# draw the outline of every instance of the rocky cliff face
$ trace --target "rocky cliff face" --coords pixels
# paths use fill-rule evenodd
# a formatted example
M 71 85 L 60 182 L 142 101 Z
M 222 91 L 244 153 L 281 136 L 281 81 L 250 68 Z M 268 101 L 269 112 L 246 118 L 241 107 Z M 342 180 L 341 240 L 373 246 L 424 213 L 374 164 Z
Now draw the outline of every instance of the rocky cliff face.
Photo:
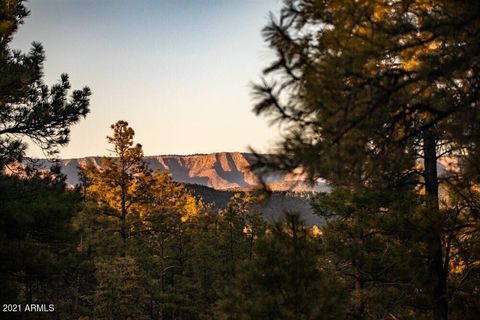
M 248 190 L 259 186 L 258 180 L 255 175 L 250 169 L 250 165 L 255 161 L 254 154 L 233 152 L 231 153 L 223 152 L 221 153 L 186 155 L 172 155 L 150 156 L 145 157 L 146 162 L 149 164 L 150 168 L 168 172 L 175 181 L 201 185 L 213 188 L 219 190 Z M 309 191 L 313 189 L 323 189 L 327 188 L 322 184 L 318 184 L 314 188 L 303 181 L 303 177 L 293 174 L 287 175 L 276 175 L 268 178 L 268 183 L 272 190 L 285 191 L 285 190 L 302 191 Z M 63 173 L 67 175 L 67 183 L 74 185 L 79 182 L 78 172 L 78 168 L 87 164 L 92 163 L 100 167 L 102 166 L 102 157 L 87 157 L 85 158 L 60 160 L 59 163 Z M 40 167 L 44 168 L 48 168 L 52 163 L 46 160 L 39 160 Z
M 249 169 L 254 160 L 251 154 L 233 153 L 212 153 L 214 154 L 183 156 L 162 156 L 146 157 L 147 162 L 149 162 L 151 168 L 169 172 L 175 181 L 204 185 L 216 189 L 222 190 L 238 188 L 246 188 L 257 184 L 255 176 Z

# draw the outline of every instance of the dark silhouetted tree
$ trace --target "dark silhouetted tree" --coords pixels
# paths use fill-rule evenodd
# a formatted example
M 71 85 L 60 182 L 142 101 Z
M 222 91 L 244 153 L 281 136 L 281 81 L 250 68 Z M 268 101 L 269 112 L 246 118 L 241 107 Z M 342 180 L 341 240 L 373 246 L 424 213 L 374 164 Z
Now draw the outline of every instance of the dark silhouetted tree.
M 89 113 L 89 102 L 90 90 L 86 87 L 81 90 L 74 90 L 69 99 L 68 94 L 71 87 L 67 74 L 62 74 L 59 83 L 49 87 L 43 82 L 43 63 L 45 59 L 45 53 L 40 43 L 33 43 L 30 51 L 26 53 L 11 49 L 9 45 L 15 32 L 24 19 L 29 13 L 25 7 L 22 0 L 6 0 L 0 2 L 0 167 L 15 160 L 21 160 L 27 146 L 24 139 L 29 138 L 43 149 L 49 155 L 56 153 L 59 146 L 65 145 L 69 142 L 70 126 L 78 121 Z
M 328 273 L 321 270 L 319 261 L 320 253 L 319 241 L 311 236 L 310 230 L 305 227 L 298 214 L 286 213 L 285 219 L 268 228 L 267 232 L 258 239 L 253 259 L 244 259 L 238 266 L 237 274 L 234 280 L 235 285 L 230 286 L 218 303 L 218 319 L 338 319 L 344 317 L 346 310 L 342 286 Z
M 279 156 L 264 160 L 265 165 L 287 170 L 303 166 L 314 180 L 319 177 L 327 178 L 333 186 L 342 186 L 359 190 L 363 188 L 394 189 L 404 184 L 416 187 L 423 202 L 422 241 L 424 246 L 424 265 L 429 268 L 428 280 L 417 284 L 420 290 L 427 290 L 430 294 L 431 313 L 435 320 L 448 319 L 448 302 L 454 292 L 449 290 L 448 278 L 451 273 L 451 247 L 459 245 L 451 242 L 448 211 L 441 206 L 441 187 L 448 184 L 465 186 L 473 194 L 475 181 L 469 173 L 478 169 L 479 142 L 479 42 L 480 8 L 476 1 L 359 1 L 337 0 L 319 1 L 287 0 L 278 19 L 274 18 L 264 30 L 265 38 L 278 57 L 265 71 L 268 76 L 262 84 L 254 86 L 259 101 L 254 110 L 258 114 L 268 114 L 285 125 L 288 129 L 278 146 Z M 437 173 L 437 160 L 444 156 L 456 157 L 460 170 L 439 179 Z M 469 224 L 458 223 L 454 230 L 469 232 Z M 476 218 L 475 209 L 465 211 L 471 220 Z
M 56 174 L 44 172 L 34 174 L 27 178 L 9 177 L 0 175 L 0 284 L 1 288 L 0 299 L 6 303 L 54 303 L 57 307 L 57 314 L 64 316 L 73 309 L 74 291 L 70 284 L 76 276 L 75 270 L 77 263 L 76 256 L 77 234 L 71 224 L 71 220 L 77 213 L 81 199 L 80 194 L 67 190 L 62 177 Z

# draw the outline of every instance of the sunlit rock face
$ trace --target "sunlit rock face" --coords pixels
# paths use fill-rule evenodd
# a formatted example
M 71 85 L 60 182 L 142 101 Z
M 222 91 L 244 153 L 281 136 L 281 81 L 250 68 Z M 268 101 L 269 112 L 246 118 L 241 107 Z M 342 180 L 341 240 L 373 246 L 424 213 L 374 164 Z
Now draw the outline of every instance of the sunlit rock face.
M 213 188 L 219 190 L 249 190 L 257 188 L 261 185 L 258 178 L 249 167 L 255 162 L 255 156 L 249 153 L 229 152 L 223 152 L 221 153 L 185 155 L 170 155 L 150 156 L 144 157 L 151 169 L 164 171 L 169 173 L 175 181 L 201 185 Z M 266 177 L 265 181 L 270 189 L 277 191 L 301 191 L 326 190 L 327 188 L 324 183 L 320 182 L 313 186 L 307 183 L 304 176 L 299 172 L 294 172 L 290 174 L 277 174 Z M 73 185 L 79 184 L 78 168 L 90 164 L 94 164 L 95 166 L 102 167 L 102 157 L 86 157 L 77 159 L 64 159 L 59 161 L 62 172 L 67 175 L 67 183 Z M 49 160 L 37 160 L 37 165 L 45 169 L 53 165 Z

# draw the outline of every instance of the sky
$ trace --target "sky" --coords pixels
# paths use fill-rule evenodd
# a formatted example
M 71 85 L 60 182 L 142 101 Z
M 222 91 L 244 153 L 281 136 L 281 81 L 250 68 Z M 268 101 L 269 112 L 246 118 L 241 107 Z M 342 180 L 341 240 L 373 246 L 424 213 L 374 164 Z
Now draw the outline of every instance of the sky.
M 261 72 L 274 58 L 261 36 L 261 29 L 268 23 L 269 12 L 277 13 L 282 4 L 278 0 L 30 0 L 26 4 L 31 12 L 15 36 L 11 47 L 25 51 L 29 49 L 33 40 L 42 43 L 46 52 L 45 81 L 50 85 L 58 81 L 62 72 L 68 74 L 75 90 L 87 85 L 92 90 L 91 111 L 87 118 L 72 127 L 71 142 L 60 151 L 60 158 L 71 158 L 108 154 L 109 147 L 105 138 L 110 132 L 110 125 L 118 120 L 127 120 L 136 132 L 135 140 L 142 144 L 146 155 L 206 153 L 224 151 L 247 151 L 250 146 L 265 153 L 278 135 L 278 128 L 269 126 L 268 119 L 255 116 L 251 111 L 254 104 L 250 84 L 260 79 Z M 30 144 L 28 156 L 43 157 L 41 151 Z

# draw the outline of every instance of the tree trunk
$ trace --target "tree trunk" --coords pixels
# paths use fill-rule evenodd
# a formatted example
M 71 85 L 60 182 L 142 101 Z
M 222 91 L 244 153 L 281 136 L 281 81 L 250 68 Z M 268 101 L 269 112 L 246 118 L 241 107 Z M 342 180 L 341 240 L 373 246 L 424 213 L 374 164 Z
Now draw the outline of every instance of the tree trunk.
M 447 320 L 448 316 L 448 304 L 446 292 L 447 273 L 443 265 L 442 238 L 442 221 L 439 208 L 439 191 L 437 172 L 436 138 L 431 130 L 424 130 L 423 135 L 424 165 L 426 197 L 428 212 L 431 218 L 427 237 L 428 245 L 428 254 L 430 261 L 429 267 L 432 293 L 432 314 L 434 320 Z
M 365 313 L 364 288 L 365 283 L 361 272 L 362 260 L 363 260 L 361 256 L 355 258 L 352 262 L 355 280 L 355 291 L 353 311 L 353 315 L 354 319 L 364 319 Z M 363 237 L 361 234 L 362 241 L 363 243 Z
M 122 198 L 121 211 L 122 209 L 121 216 L 121 229 L 122 243 L 123 247 L 122 249 L 121 256 L 124 257 L 126 256 L 127 246 L 127 233 L 126 220 L 127 212 L 125 202 L 125 192 L 123 186 L 122 187 Z
M 230 231 L 229 237 L 230 237 L 229 241 L 230 259 L 230 279 L 236 278 L 235 277 L 235 266 L 234 247 L 233 227 L 233 223 L 231 221 L 230 223 L 230 227 L 229 231 Z
M 122 167 L 121 191 L 121 233 L 123 245 L 122 252 L 122 257 L 126 257 L 127 245 L 127 229 L 126 222 L 127 214 L 126 201 L 127 191 L 126 166 L 124 156 L 122 153 L 120 156 Z

